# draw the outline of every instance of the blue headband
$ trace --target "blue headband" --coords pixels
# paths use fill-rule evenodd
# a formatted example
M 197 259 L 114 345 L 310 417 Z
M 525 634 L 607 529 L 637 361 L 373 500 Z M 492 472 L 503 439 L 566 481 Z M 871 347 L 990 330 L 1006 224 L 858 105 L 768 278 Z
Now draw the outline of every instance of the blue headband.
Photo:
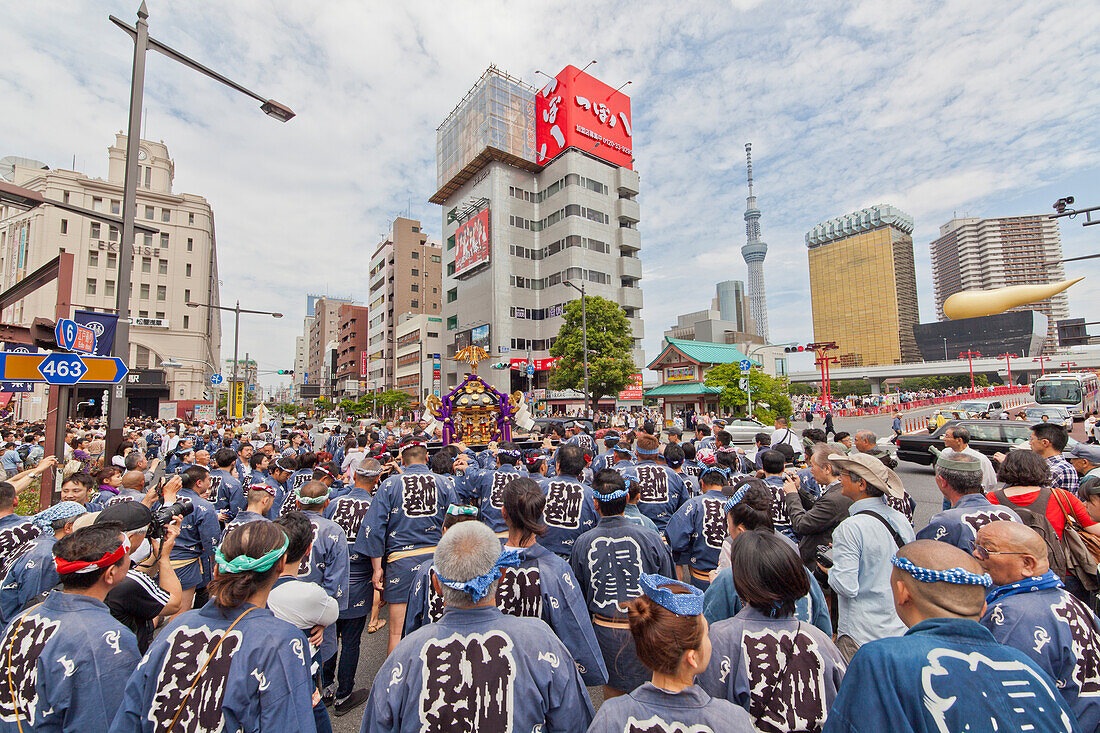
M 987 588 L 991 587 L 993 583 L 990 574 L 976 574 L 957 567 L 942 571 L 938 570 L 932 570 L 917 566 L 909 560 L 895 556 L 890 560 L 894 566 L 909 573 L 915 580 L 927 583 L 943 582 L 956 584 L 981 586 Z
M 743 499 L 750 484 L 743 484 L 741 488 L 739 489 L 728 499 L 724 505 L 723 512 L 727 514 L 733 509 L 735 505 Z
M 498 449 L 498 455 L 502 455 L 519 458 L 523 456 L 522 451 L 518 450 L 504 449 Z
M 620 453 L 628 455 L 634 455 L 628 445 L 621 445 L 617 442 L 612 448 L 614 452 Z
M 659 453 L 659 449 L 647 449 L 637 448 L 636 450 L 637 454 L 642 455 L 656 455 Z
M 466 581 L 455 581 L 447 580 L 436 570 L 436 575 L 442 585 L 452 589 L 468 594 L 476 604 L 488 594 L 489 587 L 500 578 L 502 567 L 517 567 L 523 559 L 522 551 L 512 548 L 504 548 L 491 570 L 485 574 Z
M 51 527 L 53 522 L 60 519 L 73 519 L 87 512 L 85 506 L 73 501 L 63 501 L 50 507 L 35 515 L 32 520 L 33 524 L 48 531 Z
M 601 494 L 594 491 L 593 494 L 594 498 L 602 502 L 609 502 L 627 496 L 629 492 L 625 489 L 620 489 L 608 494 Z
M 682 616 L 697 616 L 703 614 L 703 592 L 699 589 L 681 582 L 656 574 L 641 573 L 640 578 L 640 585 L 644 595 L 672 613 Z M 666 587 L 671 586 L 687 590 L 687 593 L 674 593 Z

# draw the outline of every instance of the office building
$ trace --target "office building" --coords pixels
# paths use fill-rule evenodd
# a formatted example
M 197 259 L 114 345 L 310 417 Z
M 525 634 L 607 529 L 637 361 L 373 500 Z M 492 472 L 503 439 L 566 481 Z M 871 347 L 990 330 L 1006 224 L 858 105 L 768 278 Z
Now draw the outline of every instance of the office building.
M 336 380 L 335 398 L 337 401 L 346 397 L 354 399 L 364 391 L 368 348 L 368 307 L 349 304 L 341 304 L 338 311 L 338 330 Z
M 1045 314 L 1032 310 L 1012 310 L 995 315 L 917 324 L 913 333 L 923 361 L 957 360 L 961 352 L 976 351 L 984 357 L 998 357 L 1006 353 L 1019 358 L 1040 356 L 1048 340 L 1048 319 Z
M 920 360 L 912 329 L 919 320 L 912 237 L 913 219 L 892 205 L 880 204 L 817 224 L 805 237 L 808 252 L 814 336 L 814 342 L 835 342 L 839 348 L 834 354 L 843 366 L 884 365 Z
M 368 298 L 370 313 L 368 357 L 366 375 L 366 389 L 374 391 L 395 389 L 396 368 L 395 326 L 407 315 L 426 315 L 440 317 L 442 310 L 442 246 L 423 232 L 419 221 L 398 216 L 392 224 L 390 232 L 377 246 L 369 261 Z
M 312 303 L 313 311 L 307 311 L 306 323 L 308 327 L 307 362 L 308 384 L 317 384 L 321 387 L 320 396 L 332 398 L 335 373 L 331 353 L 338 339 L 339 319 L 339 310 L 341 305 L 354 304 L 354 300 L 327 296 L 308 296 L 307 301 L 307 309 Z
M 308 368 L 307 337 L 303 335 L 295 337 L 295 354 L 291 384 L 290 390 L 291 398 L 295 400 L 299 399 L 300 393 L 300 386 L 304 383 Z M 308 324 L 303 332 L 308 333 Z
M 764 339 L 757 334 L 751 315 L 751 300 L 742 281 L 727 280 L 716 284 L 716 295 L 712 300 L 708 309 L 677 316 L 677 324 L 664 332 L 666 338 L 693 340 L 707 342 L 737 344 L 743 349 L 755 344 L 765 344 Z
M 441 384 L 441 359 L 443 322 L 441 317 L 424 314 L 404 314 L 395 329 L 395 389 L 408 393 L 417 404 L 423 404 L 428 395 L 440 396 Z
M 639 177 L 633 166 L 629 97 L 569 65 L 539 91 L 491 66 L 437 129 L 437 192 L 429 199 L 443 207 L 444 275 L 443 389 L 457 385 L 469 367 L 452 359 L 457 351 L 469 345 L 480 346 L 495 358 L 531 357 L 537 365 L 533 388 L 547 389 L 551 368 L 549 351 L 563 323 L 564 305 L 580 295 L 565 283 L 584 284 L 586 295 L 602 297 L 622 305 L 633 330 L 635 365 L 645 365 L 641 344 L 643 333 L 638 191 Z M 492 370 L 482 367 L 479 374 L 501 392 L 527 388 L 526 376 L 520 369 Z
M 753 188 L 753 176 L 751 152 L 751 143 L 746 143 L 748 194 L 744 217 L 746 228 L 746 244 L 742 247 L 741 252 L 747 266 L 748 280 L 748 293 L 753 324 L 752 329 L 755 334 L 762 338 L 765 344 L 768 339 L 768 321 L 763 266 L 768 247 L 761 239 L 760 221 L 761 213 L 757 206 Z
M 1059 223 L 1042 215 L 984 219 L 974 218 L 955 218 L 940 227 L 940 236 L 930 244 L 937 318 L 944 321 L 943 304 L 950 295 L 965 290 L 985 290 L 1015 285 L 1047 284 L 1065 279 L 1064 267 L 1058 262 L 1062 257 Z M 1037 303 L 1020 306 L 1016 310 L 1036 310 L 1047 316 L 1048 335 L 1047 348 L 1057 346 L 1057 322 L 1069 317 L 1068 292 L 1063 292 Z
M 208 400 L 211 396 L 209 377 L 220 362 L 221 315 L 213 309 L 185 307 L 188 301 L 218 305 L 221 300 L 212 208 L 203 196 L 173 192 L 175 165 L 164 142 L 141 140 L 139 151 L 136 221 L 159 231 L 152 233 L 137 232 L 131 284 L 131 317 L 127 412 L 157 417 L 159 401 Z M 120 227 L 46 205 L 27 210 L 0 203 L 0 286 L 5 290 L 58 255 L 61 249 L 74 255 L 72 299 L 74 306 L 109 313 L 116 308 Z M 120 217 L 124 185 L 126 136 L 119 133 L 108 151 L 108 172 L 105 180 L 69 170 L 52 170 L 38 162 L 0 166 L 4 179 L 52 199 Z M 57 286 L 50 283 L 2 311 L 3 323 L 29 326 L 35 317 L 54 318 Z M 38 384 L 27 400 L 34 409 L 22 410 L 21 417 L 34 420 L 45 415 L 44 386 Z M 102 386 L 77 389 L 77 399 L 101 398 Z M 163 361 L 179 363 L 177 368 L 161 368 Z

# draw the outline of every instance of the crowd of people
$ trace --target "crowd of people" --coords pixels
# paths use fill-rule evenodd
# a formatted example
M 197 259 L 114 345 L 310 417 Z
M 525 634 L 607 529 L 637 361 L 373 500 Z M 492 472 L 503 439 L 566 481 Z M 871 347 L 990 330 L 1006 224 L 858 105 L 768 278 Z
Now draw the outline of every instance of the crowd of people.
M 1069 444 L 1065 429 L 1050 422 L 1033 425 L 1030 447 L 990 458 L 970 448 L 966 429 L 954 427 L 933 465 L 945 508 L 917 529 L 913 502 L 874 434 L 794 430 L 783 420 L 745 451 L 717 418 L 698 422 L 694 440 L 645 420 L 634 429 L 587 430 L 579 421 L 556 425 L 537 441 L 441 445 L 415 424 L 379 423 L 362 433 L 294 431 L 174 422 L 131 423 L 121 447 L 105 454 L 98 424 L 72 426 L 63 463 L 23 447 L 38 428 L 20 425 L 2 437 L 0 496 L 0 650 L 7 672 L 0 686 L 0 729 L 18 731 L 330 731 L 333 715 L 362 714 L 361 731 L 919 731 L 1004 730 L 1089 731 L 1100 729 L 1100 622 L 1094 614 L 1099 579 L 1088 546 L 1100 532 L 1100 445 Z M 57 502 L 31 517 L 16 513 L 19 494 L 54 467 L 63 473 Z M 356 687 L 363 632 L 387 628 L 388 654 L 369 687 Z
M 992 393 L 995 388 L 991 386 L 972 389 L 968 387 L 907 390 L 874 395 L 847 395 L 843 397 L 833 396 L 833 400 L 824 400 L 818 395 L 791 395 L 792 405 L 796 414 L 812 414 L 821 415 L 829 411 L 853 410 L 888 407 L 893 408 L 904 408 L 908 405 L 938 398 L 979 396 Z

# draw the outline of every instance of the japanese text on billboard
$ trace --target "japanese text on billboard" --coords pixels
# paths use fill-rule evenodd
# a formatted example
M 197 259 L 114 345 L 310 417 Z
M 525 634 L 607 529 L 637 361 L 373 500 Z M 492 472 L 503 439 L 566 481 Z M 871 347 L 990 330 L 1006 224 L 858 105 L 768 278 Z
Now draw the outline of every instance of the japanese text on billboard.
M 584 150 L 617 166 L 632 168 L 633 154 L 630 101 L 629 97 L 572 66 L 567 66 L 536 95 L 536 162 L 544 165 L 570 146 Z
M 488 262 L 490 257 L 490 213 L 488 209 L 484 209 L 465 222 L 455 232 L 456 251 L 454 276 L 459 276 L 477 266 Z

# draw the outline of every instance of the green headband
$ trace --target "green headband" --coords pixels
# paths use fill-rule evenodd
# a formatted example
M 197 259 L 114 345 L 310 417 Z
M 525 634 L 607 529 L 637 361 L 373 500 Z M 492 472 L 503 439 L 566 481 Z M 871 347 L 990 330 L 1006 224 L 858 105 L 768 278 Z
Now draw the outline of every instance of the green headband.
M 981 463 L 977 459 L 965 460 L 960 460 L 956 458 L 943 455 L 943 452 L 935 446 L 930 446 L 929 450 L 936 457 L 935 464 L 936 468 L 943 468 L 949 470 L 968 472 L 976 472 L 980 473 L 982 469 Z M 965 457 L 972 458 L 970 455 Z
M 281 546 L 257 558 L 252 558 L 246 555 L 240 555 L 230 560 L 226 559 L 220 547 L 215 550 L 215 559 L 221 572 L 225 573 L 258 572 L 264 572 L 270 569 L 285 553 L 289 545 L 289 537 L 284 535 L 284 540 Z
M 329 497 L 327 493 L 317 497 L 303 497 L 301 494 L 301 487 L 293 489 L 297 502 L 308 505 L 314 505 L 321 504 L 328 500 Z

